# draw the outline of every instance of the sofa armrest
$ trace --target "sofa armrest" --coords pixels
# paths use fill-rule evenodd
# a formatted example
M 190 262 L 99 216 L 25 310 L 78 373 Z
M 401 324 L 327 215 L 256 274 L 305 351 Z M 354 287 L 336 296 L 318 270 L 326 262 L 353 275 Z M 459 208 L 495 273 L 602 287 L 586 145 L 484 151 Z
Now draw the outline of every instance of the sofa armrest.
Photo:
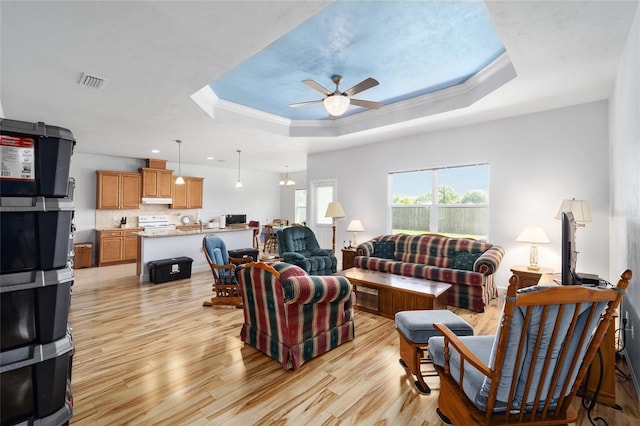
M 372 256 L 373 252 L 374 252 L 373 245 L 372 241 L 368 241 L 359 244 L 356 249 L 356 256 Z
M 306 257 L 299 253 L 295 252 L 285 252 L 281 254 L 281 258 L 285 260 L 286 261 L 301 261 L 305 259 L 305 258 Z
M 476 272 L 480 272 L 484 275 L 489 275 L 494 274 L 497 270 L 499 266 L 504 255 L 504 251 L 501 247 L 497 246 L 492 246 L 479 257 L 474 264 L 473 270 Z
M 347 278 L 338 276 L 310 276 L 296 276 L 285 279 L 282 283 L 285 304 L 309 304 L 314 303 L 345 302 L 350 298 L 352 293 L 352 285 Z

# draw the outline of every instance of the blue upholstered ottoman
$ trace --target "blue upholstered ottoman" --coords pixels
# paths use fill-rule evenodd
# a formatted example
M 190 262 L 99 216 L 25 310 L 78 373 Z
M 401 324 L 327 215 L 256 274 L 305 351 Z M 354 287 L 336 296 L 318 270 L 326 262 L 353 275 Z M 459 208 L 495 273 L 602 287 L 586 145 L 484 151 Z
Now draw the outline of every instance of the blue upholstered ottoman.
M 396 329 L 398 330 L 400 339 L 400 364 L 416 377 L 415 385 L 421 393 L 429 394 L 431 390 L 424 380 L 423 374 L 421 370 L 421 364 L 431 362 L 428 356 L 427 347 L 428 339 L 439 334 L 433 327 L 433 323 L 443 323 L 458 336 L 470 336 L 474 334 L 473 329 L 469 323 L 452 312 L 447 310 L 418 310 L 414 311 L 404 311 L 396 313 L 395 318 Z

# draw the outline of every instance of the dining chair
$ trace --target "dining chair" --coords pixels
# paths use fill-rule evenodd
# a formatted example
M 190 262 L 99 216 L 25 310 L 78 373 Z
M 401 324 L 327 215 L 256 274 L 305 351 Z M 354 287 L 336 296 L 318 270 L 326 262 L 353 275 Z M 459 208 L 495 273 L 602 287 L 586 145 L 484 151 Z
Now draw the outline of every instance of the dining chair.
M 249 221 L 248 225 L 250 228 L 254 228 L 253 231 L 253 247 L 255 248 L 259 248 L 260 225 L 260 223 L 261 222 L 253 220 Z
M 263 250 L 265 252 L 278 252 L 278 245 L 277 240 L 276 233 L 272 225 L 264 225 L 265 232 L 265 236 Z

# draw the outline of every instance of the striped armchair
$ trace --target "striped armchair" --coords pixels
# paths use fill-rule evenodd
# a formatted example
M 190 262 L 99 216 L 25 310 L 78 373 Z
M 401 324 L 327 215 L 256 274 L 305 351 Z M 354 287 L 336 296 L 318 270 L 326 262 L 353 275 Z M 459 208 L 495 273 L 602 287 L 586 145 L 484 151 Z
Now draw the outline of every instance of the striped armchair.
M 277 262 L 269 265 L 262 263 L 251 263 L 243 265 L 236 271 L 244 309 L 244 322 L 241 332 L 241 340 L 280 362 L 285 369 L 297 370 L 303 363 L 332 349 L 354 338 L 354 328 L 353 309 L 356 299 L 351 284 L 345 277 L 329 276 L 309 276 L 302 268 L 283 262 Z
M 448 283 L 452 285 L 447 295 L 449 305 L 465 308 L 478 312 L 483 312 L 486 305 L 498 295 L 494 280 L 494 276 L 504 255 L 504 250 L 500 247 L 483 241 L 461 238 L 451 238 L 435 234 L 396 234 L 380 236 L 358 245 L 354 266 L 361 268 L 400 275 Z

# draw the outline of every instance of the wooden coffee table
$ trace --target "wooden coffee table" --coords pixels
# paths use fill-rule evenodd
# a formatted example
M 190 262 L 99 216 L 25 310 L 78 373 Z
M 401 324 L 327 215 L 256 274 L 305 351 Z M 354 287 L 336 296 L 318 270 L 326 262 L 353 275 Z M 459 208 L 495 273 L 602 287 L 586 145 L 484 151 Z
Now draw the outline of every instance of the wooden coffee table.
M 387 273 L 358 268 L 350 268 L 334 274 L 346 277 L 354 286 L 356 294 L 356 307 L 362 310 L 378 314 L 386 317 L 393 318 L 397 312 L 408 310 L 431 310 L 447 308 L 447 291 L 451 286 L 450 284 L 428 280 L 408 277 Z

